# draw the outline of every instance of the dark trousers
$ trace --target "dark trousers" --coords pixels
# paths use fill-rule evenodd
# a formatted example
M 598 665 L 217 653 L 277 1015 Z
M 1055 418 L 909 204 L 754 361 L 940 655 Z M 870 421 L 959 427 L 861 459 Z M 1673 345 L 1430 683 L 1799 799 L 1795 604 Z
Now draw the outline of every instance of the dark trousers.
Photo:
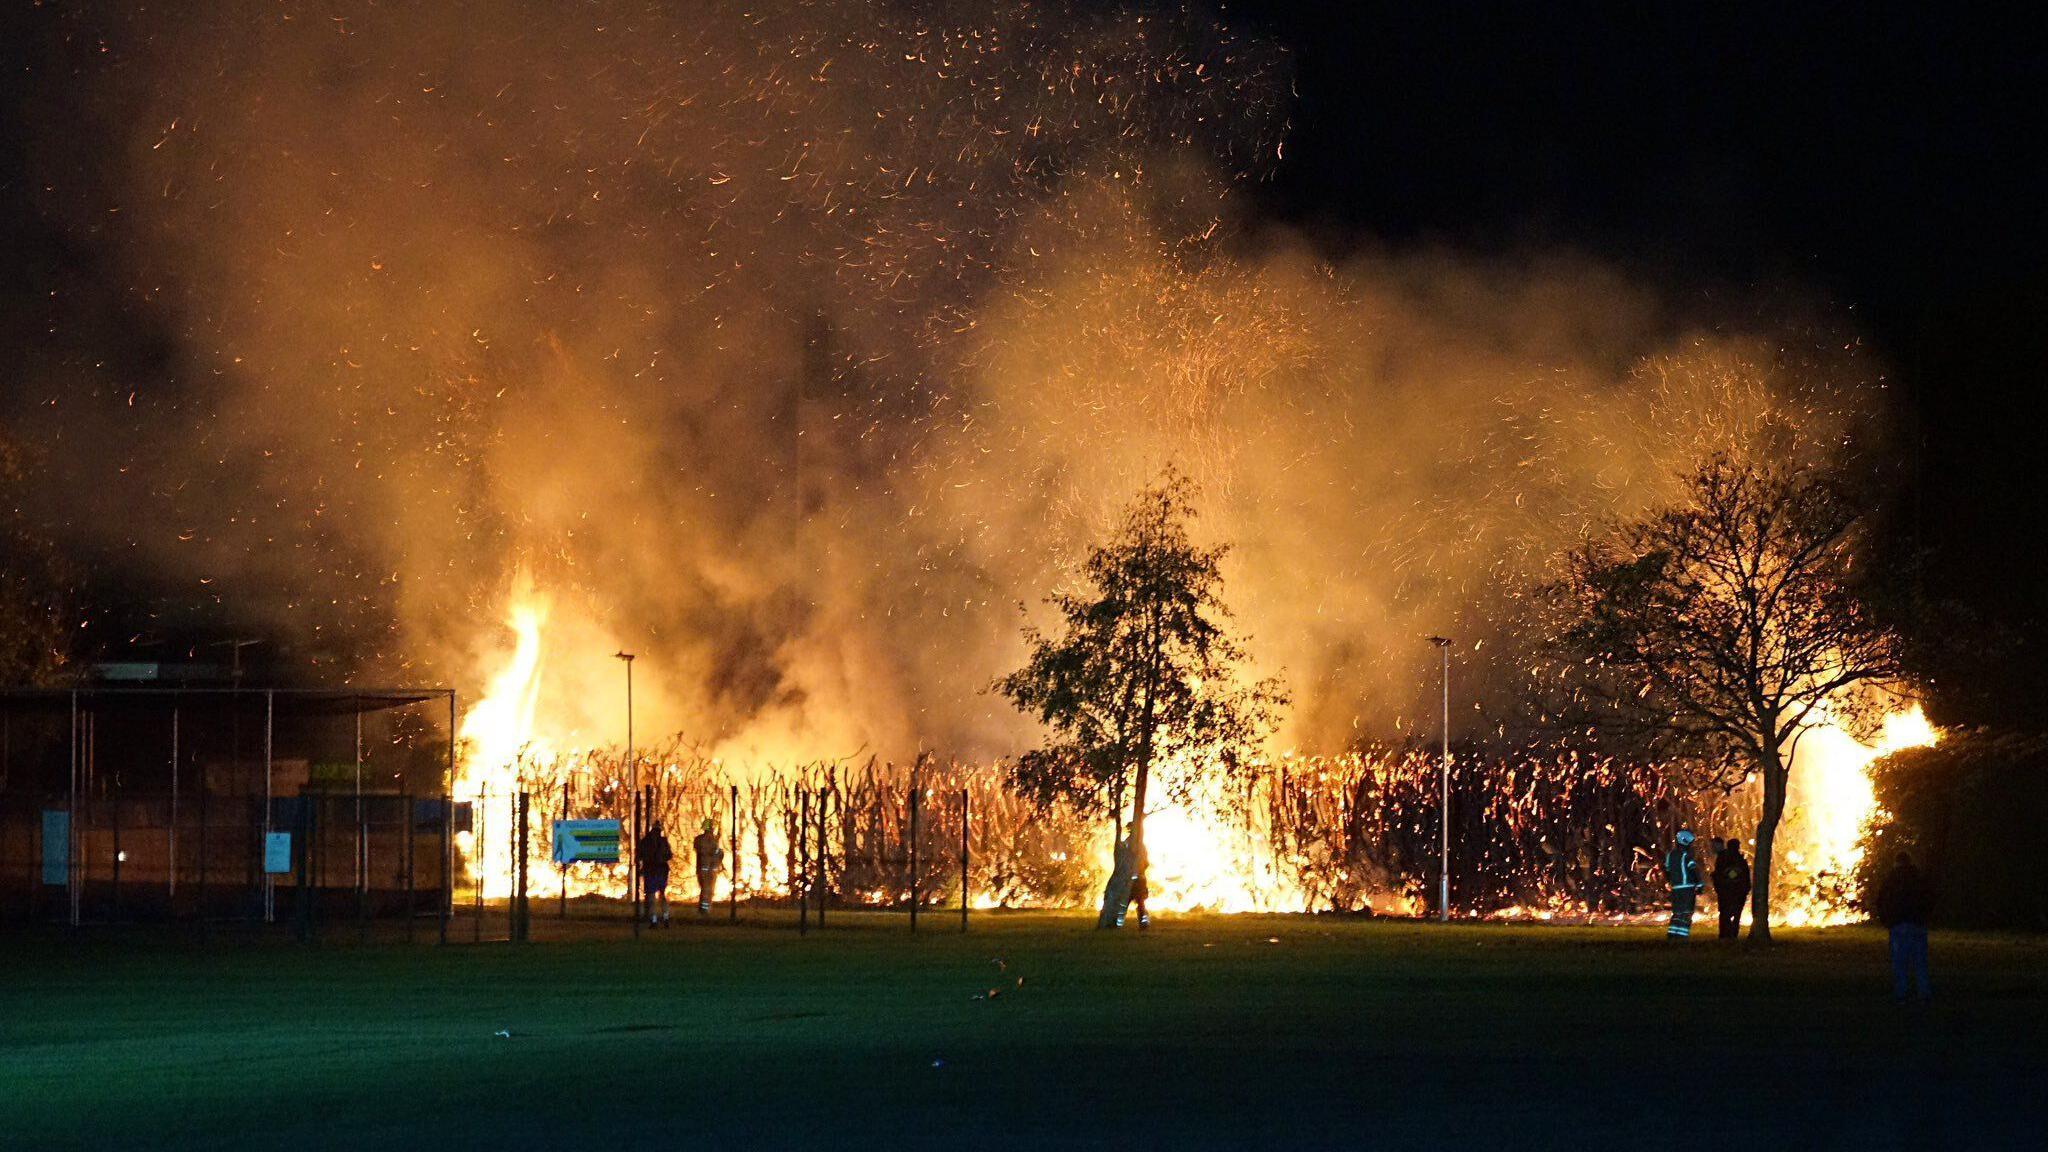
M 1674 889 L 1672 893 L 1672 914 L 1666 936 L 1673 938 L 1685 938 L 1689 937 L 1698 895 L 1697 889 Z
M 1738 938 L 1743 907 L 1750 893 L 1746 890 L 1717 891 L 1716 897 L 1719 916 L 1719 937 L 1724 940 Z
M 1925 1001 L 1931 997 L 1927 927 L 1917 924 L 1896 924 L 1889 929 L 1889 943 L 1893 974 L 1895 999 L 1903 1001 L 1907 996 L 1909 983 L 1914 985 L 1919 999 Z

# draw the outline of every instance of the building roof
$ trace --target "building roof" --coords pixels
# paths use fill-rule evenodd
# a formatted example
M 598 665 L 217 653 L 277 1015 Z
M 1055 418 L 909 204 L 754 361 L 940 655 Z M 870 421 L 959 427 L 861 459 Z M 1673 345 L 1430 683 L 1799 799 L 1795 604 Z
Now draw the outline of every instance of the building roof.
M 182 706 L 215 706 L 259 711 L 270 708 L 280 715 L 346 715 L 381 711 L 439 700 L 455 701 L 455 690 L 441 687 L 395 688 L 325 688 L 242 686 L 143 686 L 128 684 L 87 683 L 71 687 L 17 687 L 0 689 L 0 713 L 15 714 L 64 712 L 75 706 L 92 710 L 122 709 L 167 711 Z

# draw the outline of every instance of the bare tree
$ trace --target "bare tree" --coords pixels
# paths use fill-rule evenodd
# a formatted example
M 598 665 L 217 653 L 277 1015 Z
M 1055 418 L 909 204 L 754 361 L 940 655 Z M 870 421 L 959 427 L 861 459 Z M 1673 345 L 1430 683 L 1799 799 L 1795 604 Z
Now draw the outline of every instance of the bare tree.
M 1756 833 L 1751 940 L 1770 939 L 1770 879 L 1775 835 L 1786 806 L 1791 763 L 1802 734 L 1830 722 L 1862 726 L 1901 681 L 1899 637 L 1874 617 L 1858 590 L 1857 556 L 1862 512 L 1832 475 L 1715 456 L 1688 478 L 1683 501 L 1569 553 L 1564 577 L 1550 589 L 1566 616 L 1560 638 L 1582 667 L 1608 719 L 1647 728 L 1693 754 L 1749 766 L 1762 778 L 1762 801 Z
M 1187 528 L 1194 515 L 1191 483 L 1171 471 L 1132 501 L 1111 539 L 1092 551 L 1084 567 L 1088 591 L 1051 597 L 1063 624 L 1057 637 L 1026 627 L 1030 656 L 1024 667 L 996 682 L 995 689 L 1050 728 L 1050 741 L 1008 765 L 1012 783 L 1041 804 L 1064 798 L 1089 814 L 1122 813 L 1127 794 L 1131 799 L 1130 852 L 1122 853 L 1108 889 L 1101 923 L 1113 927 L 1132 880 L 1144 878 L 1144 829 L 1156 765 L 1170 760 L 1194 772 L 1227 770 L 1256 750 L 1286 698 L 1275 679 L 1246 685 L 1238 672 L 1246 653 L 1220 623 L 1230 615 L 1220 598 L 1222 549 L 1194 545 Z M 1185 772 L 1163 782 L 1169 794 L 1184 799 L 1196 779 Z

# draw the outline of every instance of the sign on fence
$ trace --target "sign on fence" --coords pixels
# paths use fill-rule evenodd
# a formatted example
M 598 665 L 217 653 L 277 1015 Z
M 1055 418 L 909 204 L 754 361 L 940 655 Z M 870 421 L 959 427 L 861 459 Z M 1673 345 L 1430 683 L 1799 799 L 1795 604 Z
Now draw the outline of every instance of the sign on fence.
M 264 869 L 266 873 L 277 874 L 290 873 L 292 869 L 291 832 L 270 832 L 265 835 Z
M 554 862 L 561 865 L 580 862 L 617 863 L 620 859 L 621 821 L 614 819 L 593 820 L 559 820 L 554 823 Z
M 70 814 L 66 811 L 45 809 L 42 814 L 42 884 L 54 886 L 67 885 L 69 878 L 70 832 Z

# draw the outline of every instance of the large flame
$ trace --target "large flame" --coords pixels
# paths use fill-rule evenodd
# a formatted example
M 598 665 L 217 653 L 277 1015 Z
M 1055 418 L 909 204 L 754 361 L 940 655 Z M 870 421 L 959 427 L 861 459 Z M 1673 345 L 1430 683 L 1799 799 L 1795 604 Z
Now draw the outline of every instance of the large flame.
M 469 795 L 502 790 L 516 781 L 516 762 L 535 740 L 534 722 L 541 681 L 541 630 L 548 612 L 545 600 L 530 596 L 515 602 L 506 622 L 516 637 L 515 649 L 505 666 L 492 677 L 486 696 L 464 716 L 459 735 L 466 748 L 457 790 Z
M 506 621 L 515 638 L 514 649 L 502 668 L 491 677 L 486 695 L 464 715 L 459 731 L 460 767 L 455 784 L 457 799 L 472 803 L 472 829 L 457 836 L 458 847 L 489 899 L 509 896 L 513 885 L 513 848 L 509 835 L 494 835 L 487 825 L 493 798 L 503 799 L 519 791 L 521 762 L 550 754 L 544 742 L 535 735 L 535 718 L 541 684 L 542 655 L 541 634 L 548 615 L 548 601 L 521 579 Z
M 1258 865 L 1266 855 L 1242 850 L 1243 831 L 1230 826 L 1213 804 L 1198 800 L 1156 809 L 1147 816 L 1148 906 L 1164 910 L 1234 912 L 1258 911 L 1271 907 L 1271 876 L 1262 886 Z
M 1794 750 L 1786 817 L 1780 835 L 1785 881 L 1778 891 L 1788 894 L 1776 919 L 1791 926 L 1845 923 L 1857 919 L 1854 878 L 1863 855 L 1862 839 L 1879 810 L 1870 771 L 1873 762 L 1897 750 L 1934 745 L 1940 736 L 1918 704 L 1886 715 L 1875 739 L 1865 744 L 1831 718 L 1799 735 Z

